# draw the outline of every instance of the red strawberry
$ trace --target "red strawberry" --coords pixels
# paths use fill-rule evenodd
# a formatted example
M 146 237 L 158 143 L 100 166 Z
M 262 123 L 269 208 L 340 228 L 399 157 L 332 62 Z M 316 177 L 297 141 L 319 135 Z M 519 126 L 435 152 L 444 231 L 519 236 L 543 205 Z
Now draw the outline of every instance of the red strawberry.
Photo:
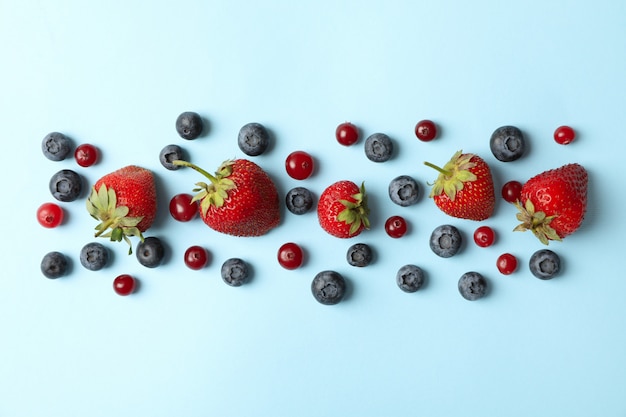
M 200 201 L 199 212 L 202 219 L 209 227 L 219 232 L 236 236 L 261 236 L 277 226 L 280 220 L 279 197 L 275 184 L 263 169 L 255 163 L 245 159 L 226 160 L 219 168 L 214 176 L 195 165 L 185 161 L 173 161 L 177 165 L 191 167 L 209 179 L 209 183 L 200 182 L 196 184 L 198 188 L 193 190 L 197 193 L 191 201 Z
M 319 223 L 323 229 L 333 236 L 341 238 L 349 238 L 359 235 L 365 229 L 369 229 L 369 209 L 367 205 L 367 196 L 363 183 L 360 188 L 353 182 L 344 180 L 336 182 L 325 189 L 321 195 L 318 204 L 317 210 Z
M 586 170 L 580 164 L 568 164 L 559 168 L 546 171 L 530 179 L 523 185 L 519 201 L 515 203 L 520 212 L 516 216 L 522 223 L 513 230 L 518 231 L 531 230 L 540 241 L 547 245 L 550 240 L 560 240 L 578 229 L 583 221 L 586 210 L 588 176 Z
M 425 164 L 439 171 L 439 175 L 432 187 L 430 195 L 434 200 L 435 204 L 445 213 L 451 216 L 459 218 L 480 221 L 489 218 L 493 213 L 495 206 L 495 195 L 493 181 L 490 169 L 486 162 L 476 154 L 464 154 L 458 150 L 442 169 L 426 161 Z
M 152 224 L 156 216 L 157 206 L 156 189 L 152 172 L 142 167 L 131 165 L 120 169 L 104 176 L 96 182 L 86 203 L 87 210 L 93 218 L 101 222 L 96 228 L 96 237 L 109 237 L 111 241 L 119 241 L 123 239 L 130 245 L 129 236 L 137 236 L 143 241 L 142 232 L 146 231 Z M 128 253 L 132 253 L 132 247 Z

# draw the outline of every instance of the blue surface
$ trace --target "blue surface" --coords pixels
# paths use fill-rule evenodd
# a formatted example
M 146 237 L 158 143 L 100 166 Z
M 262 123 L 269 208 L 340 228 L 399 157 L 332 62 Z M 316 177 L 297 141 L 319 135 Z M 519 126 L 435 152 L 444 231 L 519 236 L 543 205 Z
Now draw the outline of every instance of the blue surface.
M 6 244 L 0 286 L 0 416 L 312 416 L 316 415 L 549 416 L 626 416 L 626 280 L 622 272 L 623 206 L 621 179 L 626 62 L 626 5 L 619 0 L 532 2 L 462 1 L 230 2 L 184 0 L 175 2 L 26 1 L 0 2 L 0 113 L 5 147 L 5 197 L 1 206 Z M 166 204 L 175 193 L 190 192 L 199 176 L 190 170 L 169 172 L 157 162 L 160 149 L 171 142 L 183 146 L 193 161 L 212 171 L 225 159 L 243 156 L 235 143 L 239 127 L 254 120 L 268 126 L 274 139 L 270 152 L 254 159 L 274 177 L 282 194 L 298 184 L 320 194 L 326 185 L 343 178 L 367 184 L 372 204 L 372 229 L 349 242 L 325 235 L 314 216 L 285 213 L 280 227 L 260 238 L 233 238 L 215 233 L 198 221 L 184 225 L 170 219 Z M 425 196 L 415 207 L 396 207 L 386 196 L 388 181 L 400 174 L 413 175 L 424 187 L 437 176 L 422 161 L 443 164 L 458 149 L 480 154 L 492 165 L 497 188 L 510 179 L 524 180 L 541 171 L 575 161 L 587 167 L 590 178 L 588 214 L 582 228 L 563 242 L 549 245 L 564 261 L 563 275 L 549 282 L 533 278 L 526 265 L 531 254 L 542 246 L 531 234 L 510 232 L 517 223 L 513 207 L 500 201 L 493 218 L 479 223 L 448 218 Z M 167 263 L 154 271 L 141 267 L 122 244 L 108 243 L 115 262 L 100 272 L 85 271 L 77 259 L 81 247 L 92 240 L 94 224 L 81 201 L 63 204 L 69 220 L 54 231 L 41 228 L 34 219 L 37 206 L 51 199 L 47 180 L 60 168 L 76 169 L 90 184 L 103 174 L 128 164 L 145 165 L 157 174 L 161 205 L 158 221 L 148 234 L 161 237 L 169 247 Z M 40 140 L 50 131 L 63 131 L 77 143 L 93 143 L 103 151 L 99 165 L 80 169 L 72 159 L 54 164 L 41 155 Z M 389 163 L 376 164 L 364 158 L 363 139 L 354 147 L 341 147 L 334 139 L 334 128 L 347 119 L 361 127 L 365 136 L 382 131 L 393 139 L 399 151 Z M 531 148 L 524 158 L 512 163 L 497 162 L 488 149 L 491 132 L 505 123 L 516 125 L 526 134 Z M 312 298 L 309 287 L 315 273 L 334 268 L 349 280 L 349 297 L 338 306 L 322 306 Z M 431 230 L 441 223 L 455 224 L 468 241 L 459 255 L 444 261 L 427 248 Z M 232 255 L 244 258 L 254 267 L 254 281 L 240 289 L 226 286 L 218 275 L 221 262 Z M 487 298 L 471 303 L 460 297 L 455 286 L 462 273 L 472 270 L 484 273 L 493 289 Z M 196 141 L 182 141 L 173 129 L 177 114 L 187 110 L 199 112 L 210 123 L 209 133 Z M 285 175 L 284 159 L 293 150 L 305 150 L 314 156 L 319 166 L 313 177 L 299 183 Z M 428 285 L 414 295 L 401 292 L 393 281 L 399 266 L 415 262 L 427 272 Z M 72 258 L 72 272 L 62 279 L 48 280 L 39 273 L 40 258 L 50 250 L 60 250 Z M 282 269 L 275 260 L 279 245 L 294 240 L 306 249 L 307 263 L 295 272 Z M 344 259 L 347 246 L 360 240 L 374 246 L 377 262 L 364 269 L 350 267 Z M 186 247 L 196 244 L 209 248 L 213 262 L 203 271 L 189 271 L 181 260 Z M 142 282 L 139 293 L 119 298 L 110 288 L 114 276 L 130 272 Z M 382 231 L 385 218 L 398 213 L 410 221 L 410 234 L 393 241 Z M 430 117 L 441 127 L 441 136 L 430 144 L 417 141 L 413 132 L 416 121 Z M 499 236 L 494 247 L 478 248 L 470 239 L 479 224 L 491 225 Z M 494 260 L 504 251 L 517 255 L 522 266 L 511 277 L 498 274 Z M 553 129 L 565 123 L 577 129 L 578 139 L 563 147 L 552 140 Z

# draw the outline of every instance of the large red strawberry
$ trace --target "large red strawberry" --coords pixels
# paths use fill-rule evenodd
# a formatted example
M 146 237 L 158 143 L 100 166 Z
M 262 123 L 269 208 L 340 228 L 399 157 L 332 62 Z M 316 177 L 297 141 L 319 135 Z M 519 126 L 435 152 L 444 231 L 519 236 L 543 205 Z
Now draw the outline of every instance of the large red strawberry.
M 369 229 L 369 209 L 367 203 L 367 196 L 363 183 L 360 187 L 350 181 L 344 180 L 336 182 L 325 189 L 321 195 L 318 204 L 317 211 L 319 223 L 324 230 L 335 237 L 344 238 L 350 238 L 358 235 L 365 229 Z
M 458 151 L 442 169 L 428 162 L 424 163 L 440 172 L 432 187 L 430 195 L 434 200 L 435 204 L 445 213 L 451 216 L 459 218 L 480 221 L 489 218 L 493 213 L 495 206 L 495 196 L 493 180 L 490 169 L 487 163 L 477 155 L 469 153 L 463 155 L 462 151 Z
M 580 165 L 574 163 L 540 173 L 527 181 L 522 188 L 519 201 L 515 203 L 519 211 L 517 218 L 522 223 L 513 230 L 518 231 L 531 230 L 540 241 L 547 245 L 550 240 L 560 240 L 577 230 L 583 221 L 586 210 L 588 175 L 586 170 Z
M 276 186 L 264 170 L 255 163 L 245 159 L 226 160 L 213 175 L 193 164 L 186 161 L 173 161 L 177 165 L 190 167 L 203 174 L 210 182 L 196 182 L 197 188 L 193 190 L 197 193 L 191 201 L 200 201 L 199 208 L 200 216 L 207 225 L 218 232 L 236 236 L 259 236 L 266 233 L 278 225 L 280 220 L 279 198 Z
M 87 210 L 93 218 L 101 222 L 96 228 L 95 236 L 108 237 L 113 241 L 119 241 L 123 239 L 130 245 L 129 236 L 137 236 L 143 241 L 142 232 L 146 231 L 152 224 L 156 216 L 157 208 L 157 202 L 156 191 L 153 174 L 150 170 L 138 166 L 132 165 L 122 168 L 106 175 L 99 179 L 92 188 L 91 194 L 86 203 Z M 132 247 L 128 253 L 132 253 Z

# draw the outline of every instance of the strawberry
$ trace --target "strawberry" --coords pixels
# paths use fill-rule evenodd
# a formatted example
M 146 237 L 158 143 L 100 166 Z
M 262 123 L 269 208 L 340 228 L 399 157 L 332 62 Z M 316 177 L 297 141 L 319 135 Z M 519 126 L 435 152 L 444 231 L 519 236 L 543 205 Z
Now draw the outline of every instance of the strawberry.
M 358 235 L 365 229 L 369 229 L 369 209 L 367 203 L 367 196 L 363 183 L 360 187 L 350 181 L 344 180 L 336 182 L 325 189 L 321 195 L 318 204 L 317 211 L 319 223 L 324 230 L 335 237 L 344 238 L 350 238 Z
M 111 241 L 119 241 L 123 239 L 131 246 L 128 236 L 138 236 L 143 242 L 143 234 L 152 224 L 156 216 L 157 208 L 156 190 L 153 173 L 149 170 L 138 166 L 130 165 L 108 174 L 99 179 L 92 188 L 91 194 L 86 203 L 87 210 L 93 218 L 101 222 L 96 228 L 95 237 L 109 237 Z M 132 254 L 132 245 L 128 252 Z
M 583 221 L 586 210 L 588 173 L 580 164 L 568 164 L 561 167 L 543 172 L 529 179 L 522 187 L 520 198 L 515 204 L 519 211 L 517 218 L 522 223 L 513 230 L 518 231 L 531 230 L 540 241 L 547 245 L 550 240 L 560 241 L 578 229 Z
M 216 231 L 235 236 L 259 236 L 265 234 L 278 225 L 280 219 L 279 198 L 276 186 L 268 175 L 260 166 L 246 159 L 226 160 L 213 175 L 189 162 L 180 160 L 174 161 L 175 165 L 191 167 L 209 179 L 209 183 L 200 182 L 196 183 L 197 188 L 192 191 L 197 192 L 192 201 L 200 201 L 199 212 L 202 219 L 209 227 Z
M 442 169 L 426 161 L 426 165 L 435 169 L 440 172 L 432 187 L 430 195 L 434 200 L 435 204 L 446 214 L 458 218 L 480 221 L 489 218 L 493 213 L 495 206 L 495 196 L 493 180 L 488 164 L 476 154 L 464 154 L 459 150 Z

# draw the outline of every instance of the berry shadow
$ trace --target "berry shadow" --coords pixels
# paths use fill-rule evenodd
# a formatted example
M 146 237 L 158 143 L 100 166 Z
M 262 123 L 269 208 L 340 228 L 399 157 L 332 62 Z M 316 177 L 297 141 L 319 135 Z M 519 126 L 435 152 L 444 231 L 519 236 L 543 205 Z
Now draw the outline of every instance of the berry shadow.
M 341 303 L 348 302 L 351 300 L 354 295 L 355 290 L 354 287 L 352 280 L 344 276 L 344 280 L 346 285 L 344 295 L 341 301 Z

